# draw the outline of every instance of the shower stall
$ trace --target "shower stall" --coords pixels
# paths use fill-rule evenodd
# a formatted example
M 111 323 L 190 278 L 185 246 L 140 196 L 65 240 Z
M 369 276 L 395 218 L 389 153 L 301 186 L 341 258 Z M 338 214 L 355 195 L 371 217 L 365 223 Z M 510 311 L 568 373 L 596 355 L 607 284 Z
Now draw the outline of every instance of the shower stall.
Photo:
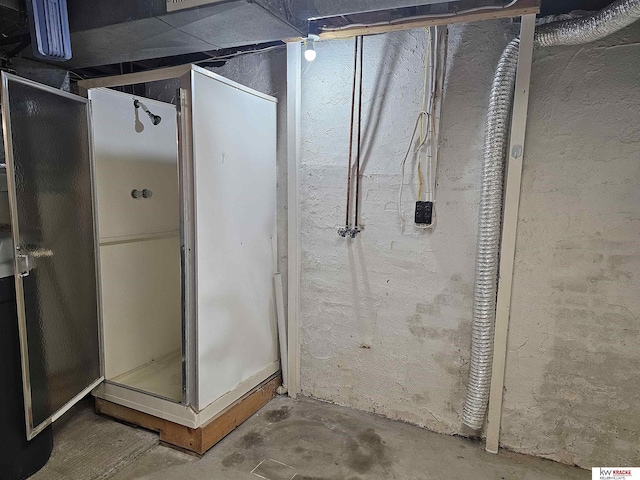
M 8 74 L 2 75 L 2 102 L 15 277 L 27 438 L 32 439 L 90 391 L 101 400 L 191 429 L 199 429 L 279 371 L 273 276 L 276 272 L 276 99 L 189 64 L 145 73 L 82 81 L 78 84 L 84 96 L 77 96 Z M 127 93 L 129 86 L 161 81 L 176 87 L 170 103 Z
M 144 99 L 144 104 L 163 120 L 156 124 L 134 104 L 142 99 L 107 88 L 90 90 L 95 170 L 95 178 L 103 323 L 104 373 L 107 380 L 174 401 L 183 401 L 182 358 L 180 207 L 179 192 L 177 135 L 177 113 L 174 105 Z

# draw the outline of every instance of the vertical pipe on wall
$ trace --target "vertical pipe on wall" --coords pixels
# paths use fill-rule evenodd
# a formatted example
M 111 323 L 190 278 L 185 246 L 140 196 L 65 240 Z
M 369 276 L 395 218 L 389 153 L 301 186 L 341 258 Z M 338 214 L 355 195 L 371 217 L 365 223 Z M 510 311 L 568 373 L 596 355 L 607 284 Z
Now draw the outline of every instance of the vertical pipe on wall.
M 355 37 L 354 48 L 353 77 L 351 106 L 350 127 L 349 149 L 348 164 L 347 187 L 346 216 L 345 219 L 345 227 L 347 230 L 350 226 L 350 198 L 352 178 L 351 179 L 352 169 L 353 145 L 353 138 L 355 114 L 355 101 L 356 89 L 357 71 L 358 49 L 358 37 Z
M 500 424 L 502 405 L 507 348 L 507 337 L 510 314 L 510 307 L 516 240 L 525 137 L 535 28 L 535 15 L 522 16 L 519 55 L 517 67 L 510 138 L 505 186 L 498 289 L 497 299 L 491 384 L 489 400 L 486 450 L 492 453 L 498 453 Z
M 298 171 L 301 143 L 300 137 L 301 121 L 301 65 L 302 51 L 300 42 L 292 42 L 287 44 L 287 125 L 286 129 L 287 145 L 287 173 L 288 193 L 287 197 L 288 219 L 288 311 L 287 319 L 288 345 L 288 395 L 295 398 L 300 391 L 299 317 L 300 260 L 299 243 L 299 182 Z
M 361 152 L 361 130 L 362 108 L 362 95 L 363 73 L 363 36 L 359 36 L 360 41 L 359 58 L 359 85 L 358 116 L 357 152 L 356 161 L 356 173 L 355 208 L 354 229 L 357 234 L 359 221 L 359 194 L 360 190 L 359 186 L 360 180 Z

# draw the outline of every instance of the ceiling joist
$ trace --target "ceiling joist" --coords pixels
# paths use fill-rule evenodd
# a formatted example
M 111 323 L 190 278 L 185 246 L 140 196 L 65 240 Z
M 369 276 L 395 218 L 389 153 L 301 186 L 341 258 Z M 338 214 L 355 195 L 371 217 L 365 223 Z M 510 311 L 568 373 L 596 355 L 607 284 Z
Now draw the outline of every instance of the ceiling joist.
M 540 13 L 540 0 L 519 0 L 518 2 L 509 7 L 493 10 L 484 10 L 465 12 L 453 15 L 413 18 L 386 24 L 378 24 L 367 26 L 357 26 L 342 28 L 338 30 L 320 30 L 319 35 L 321 40 L 340 39 L 350 38 L 360 35 L 370 35 L 396 31 L 459 23 L 464 23 L 485 20 L 504 18 L 518 17 L 524 15 Z

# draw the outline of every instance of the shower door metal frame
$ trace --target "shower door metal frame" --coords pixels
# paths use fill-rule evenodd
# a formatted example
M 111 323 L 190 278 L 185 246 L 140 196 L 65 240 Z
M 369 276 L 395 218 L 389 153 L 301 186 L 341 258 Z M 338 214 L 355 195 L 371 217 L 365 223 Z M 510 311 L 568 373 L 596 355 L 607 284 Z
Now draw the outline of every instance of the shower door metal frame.
M 197 325 L 196 298 L 197 284 L 195 256 L 196 249 L 195 234 L 195 193 L 193 148 L 192 141 L 193 137 L 191 103 L 191 69 L 180 77 L 180 87 L 177 93 L 178 143 L 178 153 L 181 211 L 181 260 L 183 268 L 182 288 L 183 308 L 183 352 L 185 359 L 183 366 L 184 398 L 184 403 L 193 407 L 198 396 L 197 333 Z
M 12 230 L 12 237 L 14 248 L 14 262 L 16 297 L 21 358 L 25 421 L 27 439 L 31 440 L 65 413 L 90 392 L 104 381 L 103 337 L 100 284 L 100 272 L 99 251 L 97 243 L 96 200 L 95 194 L 93 149 L 91 131 L 91 114 L 88 100 L 82 97 L 8 73 L 2 72 L 1 86 L 2 90 L 2 123 L 6 155 L 6 167 Z M 23 84 L 51 94 L 70 99 L 85 104 L 87 118 L 89 150 L 89 166 L 92 204 L 91 209 L 93 232 L 93 244 L 97 290 L 96 295 L 97 311 L 100 376 L 40 424 L 34 426 L 28 351 L 27 324 L 24 296 L 23 274 L 20 273 L 20 262 L 17 248 L 20 244 L 20 236 L 17 200 L 15 196 L 16 189 L 12 134 L 8 88 L 10 81 Z

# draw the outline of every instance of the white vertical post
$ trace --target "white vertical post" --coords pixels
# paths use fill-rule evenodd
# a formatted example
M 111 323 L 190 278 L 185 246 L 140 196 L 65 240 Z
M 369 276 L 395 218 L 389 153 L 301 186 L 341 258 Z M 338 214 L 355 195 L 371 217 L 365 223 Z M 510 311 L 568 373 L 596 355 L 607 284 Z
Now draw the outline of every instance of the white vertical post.
M 299 296 L 300 274 L 299 229 L 299 190 L 298 167 L 300 155 L 301 105 L 301 42 L 292 42 L 287 44 L 287 142 L 288 194 L 287 198 L 288 218 L 288 321 L 287 329 L 288 333 L 288 395 L 295 398 L 300 391 L 300 359 L 299 336 Z
M 492 374 L 488 413 L 486 448 L 488 452 L 497 453 L 499 448 L 499 439 L 502 410 L 507 348 L 507 340 L 509 321 L 518 216 L 528 104 L 536 15 L 523 15 L 521 23 L 520 45 L 517 69 L 505 187 L 502 236 L 496 314 Z

